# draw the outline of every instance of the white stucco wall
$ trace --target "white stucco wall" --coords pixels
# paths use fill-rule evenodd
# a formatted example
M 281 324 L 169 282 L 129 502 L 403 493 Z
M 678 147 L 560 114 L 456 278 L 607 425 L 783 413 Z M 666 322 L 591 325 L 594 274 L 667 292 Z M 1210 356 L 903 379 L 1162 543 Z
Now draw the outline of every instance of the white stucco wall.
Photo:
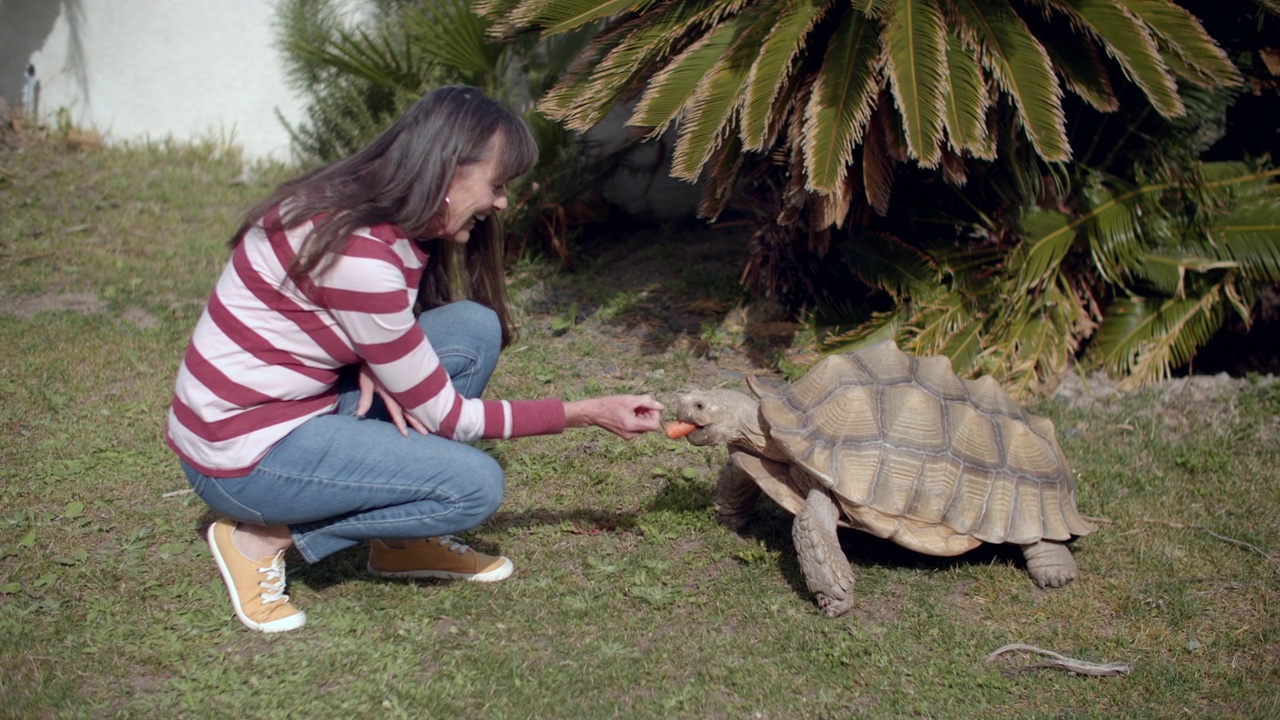
M 110 142 L 173 139 L 179 141 L 216 140 L 239 145 L 249 158 L 289 159 L 289 137 L 276 111 L 292 122 L 300 120 L 306 101 L 289 88 L 277 46 L 273 1 L 264 0 L 62 0 L 61 11 L 42 45 L 30 57 L 40 83 L 39 112 L 42 122 L 54 122 L 62 108 L 75 125 L 97 129 Z M 0 16 L 12 17 L 25 5 L 55 3 L 59 0 L 0 0 Z

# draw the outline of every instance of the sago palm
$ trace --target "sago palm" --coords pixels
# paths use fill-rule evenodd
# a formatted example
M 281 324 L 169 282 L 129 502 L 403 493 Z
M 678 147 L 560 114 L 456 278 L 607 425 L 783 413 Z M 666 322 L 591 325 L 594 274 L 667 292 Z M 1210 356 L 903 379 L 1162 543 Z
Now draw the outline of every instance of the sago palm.
M 819 302 L 849 300 L 823 290 L 859 283 L 880 293 L 881 308 L 851 331 L 829 339 L 828 350 L 890 336 L 914 352 L 948 354 L 959 372 L 991 372 L 1023 396 L 1052 385 L 1086 342 L 1097 364 L 1138 381 L 1164 376 L 1199 347 L 1232 307 L 1247 319 L 1253 282 L 1279 280 L 1277 186 L 1265 170 L 1235 164 L 1203 165 L 1193 153 L 1141 159 L 1143 144 L 1165 151 L 1154 139 L 1185 144 L 1199 121 L 1177 131 L 1191 88 L 1212 95 L 1240 83 L 1240 73 L 1196 17 L 1169 0 L 710 0 L 688 1 L 493 0 L 481 4 L 506 32 L 532 27 L 549 34 L 594 24 L 601 30 L 574 70 L 540 102 L 544 111 L 577 129 L 589 128 L 619 101 L 635 101 L 631 122 L 658 132 L 675 127 L 674 175 L 705 181 L 702 213 L 714 218 L 734 196 L 762 220 L 745 275 L 770 292 Z M 925 199 L 914 213 L 889 203 L 895 180 Z M 1126 126 L 1120 133 L 1090 132 L 1081 117 L 1109 117 Z M 947 213 L 946 204 L 972 176 L 959 210 Z
M 596 125 L 618 102 L 637 99 L 629 124 L 660 131 L 676 126 L 673 175 L 693 181 L 706 175 L 703 214 L 717 216 L 729 198 L 745 155 L 779 152 L 790 159 L 785 195 L 807 205 L 815 229 L 842 225 L 852 202 L 864 201 L 883 212 L 888 202 L 894 162 L 909 159 L 924 167 L 959 170 L 961 157 L 992 158 L 996 152 L 989 126 L 996 108 L 1006 102 L 1038 156 L 1050 162 L 1071 159 L 1063 106 L 1063 87 L 1104 112 L 1118 108 L 1115 82 L 1133 82 L 1159 114 L 1174 118 L 1184 112 L 1178 81 L 1209 87 L 1237 83 L 1239 73 L 1194 17 L 1169 0 L 587 0 L 487 0 L 475 4 L 509 34 L 531 27 L 550 35 L 596 25 L 601 30 L 570 72 L 539 103 L 545 113 L 580 131 Z

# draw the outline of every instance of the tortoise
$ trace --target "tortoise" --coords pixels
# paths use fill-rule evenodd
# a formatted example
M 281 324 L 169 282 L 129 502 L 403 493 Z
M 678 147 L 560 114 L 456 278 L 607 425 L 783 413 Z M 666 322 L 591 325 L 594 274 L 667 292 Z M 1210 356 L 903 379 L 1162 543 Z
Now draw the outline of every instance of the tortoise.
M 717 482 L 715 505 L 718 518 L 738 531 L 744 528 L 761 490 L 794 516 L 792 535 L 806 584 L 827 616 L 836 617 L 852 608 L 854 575 L 838 544 L 837 527 L 853 527 L 928 556 L 957 556 L 984 543 L 1020 545 L 1029 575 L 1039 587 L 1061 587 L 1077 577 L 1078 567 L 1065 542 L 1097 529 L 1077 512 L 1074 480 L 1050 420 L 1028 413 L 989 376 L 967 381 L 956 376 L 946 356 L 910 356 L 890 341 L 823 359 L 798 381 L 773 391 L 749 376 L 748 384 L 759 400 L 731 390 L 694 391 L 678 397 L 676 417 L 667 433 L 699 446 L 726 443 L 730 454 Z

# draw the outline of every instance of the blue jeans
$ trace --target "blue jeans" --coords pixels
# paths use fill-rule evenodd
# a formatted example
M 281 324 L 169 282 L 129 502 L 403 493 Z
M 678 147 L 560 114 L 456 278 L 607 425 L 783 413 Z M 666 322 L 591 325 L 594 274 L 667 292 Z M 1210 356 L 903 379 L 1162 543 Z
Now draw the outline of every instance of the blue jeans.
M 379 399 L 364 419 L 354 416 L 359 396 L 356 367 L 344 372 L 338 408 L 333 414 L 312 418 L 283 438 L 247 475 L 234 478 L 209 478 L 183 462 L 182 466 L 196 493 L 216 512 L 241 522 L 259 525 L 288 525 L 297 548 L 309 564 L 365 540 L 431 537 L 460 532 L 477 526 L 496 511 L 504 495 L 504 473 L 496 461 L 486 453 L 466 444 L 433 435 L 423 436 L 411 429 L 404 438 L 390 421 Z M 500 324 L 492 309 L 465 300 L 424 312 L 418 320 L 460 394 L 478 398 L 495 368 L 501 346 Z

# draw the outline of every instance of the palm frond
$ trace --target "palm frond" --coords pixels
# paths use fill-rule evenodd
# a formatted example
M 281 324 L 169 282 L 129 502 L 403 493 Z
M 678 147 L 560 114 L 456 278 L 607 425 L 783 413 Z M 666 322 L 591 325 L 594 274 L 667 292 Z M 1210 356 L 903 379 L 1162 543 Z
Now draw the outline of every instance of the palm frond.
M 981 319 L 971 317 L 967 312 L 957 312 L 954 316 L 965 317 L 967 321 L 948 336 L 946 341 L 935 353 L 947 356 L 951 361 L 953 370 L 958 374 L 969 374 L 976 366 L 981 354 L 983 342 L 982 331 L 985 325 Z
M 861 139 L 874 107 L 878 86 L 879 47 L 874 21 L 856 13 L 847 13 L 828 46 L 811 95 L 804 111 L 804 122 L 801 137 L 808 187 L 817 192 L 832 192 L 843 179 L 853 158 L 853 150 Z
M 944 122 L 950 146 L 958 153 L 967 152 L 976 157 L 989 160 L 995 157 L 995 145 L 986 129 L 986 122 L 992 99 L 976 58 L 964 49 L 958 37 L 952 35 L 948 37 L 947 56 L 947 85 L 944 95 Z
M 820 344 L 825 354 L 845 353 L 889 339 L 896 339 L 908 312 L 905 306 L 901 306 L 893 311 L 873 313 L 870 319 L 860 324 L 852 330 L 826 337 Z
M 510 10 L 510 22 L 514 25 L 538 25 L 545 28 L 547 33 L 552 34 L 571 30 L 624 11 L 642 12 L 657 0 L 526 0 Z
M 626 124 L 634 126 L 654 128 L 650 136 L 661 135 L 671 123 L 676 121 L 708 74 L 734 42 L 743 23 L 740 19 L 725 23 L 708 31 L 672 60 L 650 80 Z
M 758 40 L 766 29 L 758 17 L 754 18 L 744 14 L 735 17 L 721 26 L 733 35 L 731 45 L 700 83 L 685 107 L 685 116 L 680 126 L 671 166 L 671 176 L 692 181 L 697 179 L 710 156 L 729 134 L 729 127 L 738 124 L 738 112 L 744 99 L 743 88 L 747 81 L 758 44 Z
M 881 215 L 887 214 L 893 181 L 894 158 L 890 147 L 891 122 L 887 117 L 891 111 L 887 99 L 873 111 L 864 134 L 861 155 L 862 183 L 865 196 L 869 205 Z
M 1066 134 L 1061 92 L 1048 54 L 1020 17 L 1004 4 L 980 4 L 975 0 L 952 0 L 953 22 L 966 47 L 973 49 L 1002 90 L 1009 95 L 1017 111 L 1019 120 L 1040 157 L 1050 162 L 1069 160 L 1071 152 Z
M 936 167 L 939 161 L 943 120 L 943 91 L 947 74 L 947 58 L 943 19 L 934 0 L 898 0 L 888 14 L 883 31 L 886 63 L 885 68 L 903 125 L 908 148 L 913 156 L 925 167 Z
M 1100 112 L 1113 112 L 1119 108 L 1119 100 L 1112 85 L 1096 44 L 1080 34 L 1066 31 L 1060 26 L 1052 26 L 1037 35 L 1067 89 L 1079 96 Z
M 423 64 L 416 61 L 416 48 L 402 35 L 397 36 L 389 32 L 386 27 L 380 27 L 376 35 L 360 29 L 335 28 L 331 37 L 317 43 L 297 39 L 287 42 L 288 51 L 318 64 L 327 66 L 342 74 L 358 78 L 388 89 L 417 88 L 422 78 L 418 70 Z
M 707 171 L 705 177 L 705 185 L 698 209 L 699 216 L 713 223 L 723 211 L 733 196 L 744 159 L 741 140 L 738 134 L 730 137 L 715 151 L 707 163 Z
M 1137 261 L 1143 250 L 1141 230 L 1143 226 L 1139 199 L 1143 194 L 1154 193 L 1164 189 L 1162 185 L 1140 187 L 1133 190 L 1113 189 L 1096 177 L 1079 190 L 1079 195 L 1088 205 L 1088 211 L 1075 223 L 1082 225 L 1096 268 L 1114 284 L 1122 285 L 1129 279 L 1129 270 Z
M 601 60 L 628 38 L 627 34 L 617 27 L 598 33 L 586 46 L 555 85 L 536 101 L 537 108 L 548 117 L 563 121 L 568 128 L 583 131 L 590 129 L 610 109 L 605 103 L 611 98 L 619 97 L 628 78 L 624 77 L 614 78 L 619 86 L 601 102 L 587 95 L 591 81 L 600 78 L 596 71 Z M 582 112 L 581 106 L 591 104 L 591 112 Z
M 1048 278 L 1056 274 L 1063 260 L 1076 240 L 1076 231 L 1063 213 L 1037 208 L 1026 214 L 1020 223 L 1025 239 L 1010 260 L 1010 268 L 1017 279 L 1018 295 L 1027 292 L 1030 288 L 1044 285 Z
M 921 252 L 891 235 L 878 233 L 856 235 L 842 245 L 842 259 L 852 273 L 869 285 L 883 290 L 899 302 L 912 297 L 923 298 L 935 291 L 940 278 L 937 267 L 927 254 Z
M 1186 297 L 1188 274 L 1197 275 L 1222 270 L 1236 270 L 1240 266 L 1238 262 L 1197 254 L 1188 249 L 1170 247 L 1144 253 L 1135 264 L 1136 274 L 1165 296 L 1177 298 Z
M 1055 0 L 1055 5 L 1066 10 L 1075 21 L 1101 42 L 1110 56 L 1117 61 L 1125 75 L 1141 89 L 1156 110 L 1166 118 L 1179 117 L 1185 113 L 1185 108 L 1167 64 L 1160 55 L 1156 41 L 1150 29 L 1116 0 Z
M 1242 80 L 1240 73 L 1223 50 L 1207 33 L 1197 19 L 1186 10 L 1167 0 L 1120 0 L 1127 10 L 1151 28 L 1193 72 L 1186 79 L 1206 87 L 1238 85 Z
M 781 7 L 771 30 L 763 42 L 751 70 L 742 117 L 742 137 L 744 145 L 748 150 L 762 150 L 766 141 L 766 136 L 775 102 L 797 58 L 801 56 L 809 34 L 830 8 L 830 2 L 813 2 L 809 0 L 793 0 Z
M 1132 387 L 1166 378 L 1173 368 L 1185 363 L 1220 327 L 1224 319 L 1221 284 L 1206 288 L 1200 295 L 1184 298 L 1151 298 L 1139 297 L 1115 300 L 1107 309 L 1105 317 L 1089 349 L 1104 370 L 1117 377 L 1126 377 L 1125 384 Z
M 1280 202 L 1271 204 L 1236 209 L 1211 225 L 1210 233 L 1215 245 L 1221 248 L 1223 253 L 1238 264 L 1243 275 L 1249 279 L 1271 282 L 1280 282 Z
M 487 85 L 498 64 L 503 49 L 501 43 L 487 37 L 492 23 L 474 13 L 466 2 L 459 0 L 447 0 L 430 4 L 421 9 L 414 8 L 406 12 L 403 19 L 411 35 L 419 37 L 433 37 L 435 42 L 415 44 L 424 54 L 441 64 L 457 70 L 470 84 Z

